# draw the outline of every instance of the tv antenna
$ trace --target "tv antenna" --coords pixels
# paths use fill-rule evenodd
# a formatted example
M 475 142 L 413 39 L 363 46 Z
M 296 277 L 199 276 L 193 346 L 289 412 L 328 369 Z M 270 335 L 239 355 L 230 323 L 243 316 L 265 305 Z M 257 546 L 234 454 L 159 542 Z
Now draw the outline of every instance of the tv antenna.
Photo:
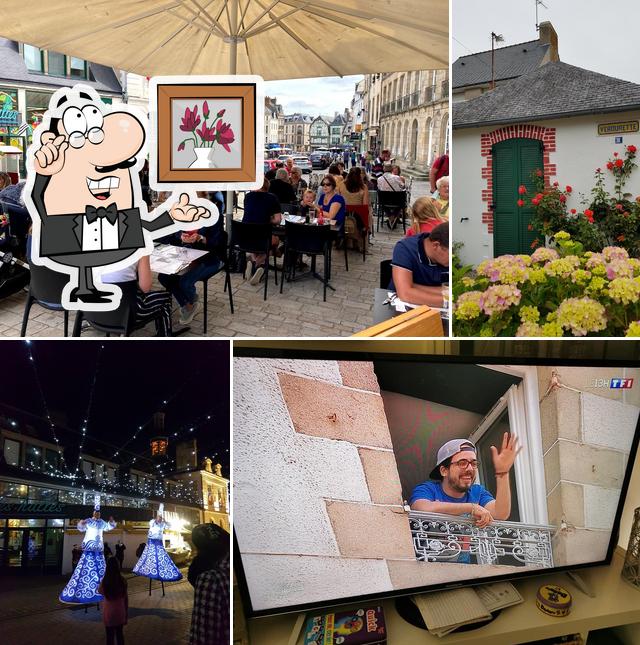
M 538 7 L 541 6 L 546 9 L 548 9 L 547 5 L 542 1 L 544 0 L 533 0 L 535 1 L 536 23 L 536 31 L 539 32 L 539 22 L 538 11 Z
M 495 68 L 494 57 L 495 43 L 500 42 L 504 42 L 504 38 L 502 34 L 497 34 L 492 31 L 491 34 L 491 40 L 492 44 L 491 53 L 491 84 L 490 89 L 495 89 Z

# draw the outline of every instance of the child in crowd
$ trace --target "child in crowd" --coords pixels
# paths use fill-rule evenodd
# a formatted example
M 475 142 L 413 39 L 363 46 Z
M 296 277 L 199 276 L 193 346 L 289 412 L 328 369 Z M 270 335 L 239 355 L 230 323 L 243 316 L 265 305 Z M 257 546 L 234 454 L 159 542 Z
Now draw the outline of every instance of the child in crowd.
M 109 557 L 106 561 L 106 567 L 105 574 L 98 588 L 98 592 L 104 596 L 102 616 L 105 625 L 107 645 L 114 645 L 114 641 L 119 645 L 124 645 L 123 627 L 127 624 L 128 600 L 127 583 L 120 573 L 120 568 L 117 558 Z

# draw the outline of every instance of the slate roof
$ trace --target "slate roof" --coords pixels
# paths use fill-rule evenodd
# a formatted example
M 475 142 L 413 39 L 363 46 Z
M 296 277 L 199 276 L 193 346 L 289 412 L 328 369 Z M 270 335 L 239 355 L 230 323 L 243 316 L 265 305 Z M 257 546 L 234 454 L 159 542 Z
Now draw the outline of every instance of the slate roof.
M 535 40 L 495 49 L 494 59 L 495 81 L 502 81 L 518 77 L 539 67 L 550 46 L 549 44 Z M 491 83 L 491 50 L 459 57 L 452 65 L 453 90 L 463 87 Z
M 51 88 L 68 86 L 81 82 L 92 87 L 99 93 L 120 95 L 123 90 L 113 69 L 93 62 L 88 62 L 90 73 L 95 80 L 83 79 L 73 79 L 66 77 L 60 77 L 34 73 L 28 71 L 24 60 L 19 51 L 18 43 L 4 38 L 0 38 L 0 81 L 8 81 Z
M 530 73 L 498 86 L 494 89 L 474 99 L 453 104 L 453 128 L 459 128 L 514 123 L 592 114 L 619 112 L 640 108 L 640 85 L 594 72 L 558 61 L 548 63 Z

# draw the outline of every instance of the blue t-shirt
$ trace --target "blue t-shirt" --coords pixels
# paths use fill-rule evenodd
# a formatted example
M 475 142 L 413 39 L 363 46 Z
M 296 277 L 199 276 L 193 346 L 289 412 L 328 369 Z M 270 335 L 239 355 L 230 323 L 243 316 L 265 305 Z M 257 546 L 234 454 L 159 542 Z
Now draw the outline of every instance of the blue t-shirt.
M 340 203 L 340 208 L 335 217 L 336 222 L 337 226 L 341 229 L 343 228 L 346 211 L 346 203 L 344 198 L 342 195 L 336 194 L 325 204 L 324 201 L 325 195 L 321 194 L 318 202 L 325 212 L 329 213 L 330 207 L 333 203 Z
M 495 498 L 480 484 L 473 484 L 464 496 L 459 498 L 450 497 L 443 491 L 441 482 L 431 481 L 427 481 L 415 487 L 410 498 L 409 503 L 411 505 L 416 501 L 421 499 L 431 501 L 455 503 L 474 503 L 484 507 Z M 470 563 L 470 555 L 468 551 L 463 550 L 455 561 L 459 563 Z
M 258 191 L 253 191 L 245 194 L 244 207 L 244 213 L 242 221 L 246 223 L 266 224 L 271 222 L 272 216 L 281 212 L 281 206 L 276 196 L 268 192 Z
M 412 272 L 414 284 L 428 286 L 438 286 L 449 281 L 449 269 L 430 260 L 427 256 L 424 249 L 424 240 L 429 237 L 429 233 L 424 233 L 403 238 L 395 245 L 392 258 L 392 266 L 404 268 Z M 388 289 L 392 291 L 397 291 L 391 278 Z
M 483 507 L 488 503 L 495 499 L 481 484 L 473 484 L 463 497 L 450 497 L 443 491 L 441 482 L 437 481 L 427 481 L 416 486 L 412 493 L 409 503 L 411 505 L 416 501 L 422 499 L 430 501 L 457 503 L 473 503 L 478 504 Z

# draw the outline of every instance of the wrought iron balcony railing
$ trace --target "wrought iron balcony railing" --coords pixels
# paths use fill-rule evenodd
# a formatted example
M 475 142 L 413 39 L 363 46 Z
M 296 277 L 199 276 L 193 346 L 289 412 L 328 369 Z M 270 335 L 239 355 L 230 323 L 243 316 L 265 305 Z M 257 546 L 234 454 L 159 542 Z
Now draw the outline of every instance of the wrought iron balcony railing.
M 490 564 L 497 565 L 553 567 L 552 539 L 556 526 L 534 525 L 517 522 L 495 521 L 485 528 L 478 528 L 472 520 L 464 517 L 419 511 L 409 511 L 409 520 L 415 553 L 418 560 L 426 562 L 459 562 L 460 555 L 469 554 L 469 561 L 479 564 Z

